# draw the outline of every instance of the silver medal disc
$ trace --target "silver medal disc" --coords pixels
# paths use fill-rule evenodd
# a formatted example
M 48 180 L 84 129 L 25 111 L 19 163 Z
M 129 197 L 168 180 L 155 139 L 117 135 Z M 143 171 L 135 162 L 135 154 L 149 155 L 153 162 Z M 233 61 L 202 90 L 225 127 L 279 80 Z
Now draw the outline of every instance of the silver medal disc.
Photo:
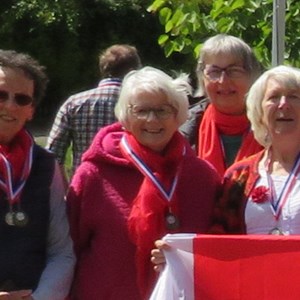
M 14 213 L 14 224 L 17 226 L 23 227 L 24 226 L 28 223 L 28 217 L 25 212 L 21 211 L 19 211 Z
M 168 212 L 165 217 L 166 228 L 170 230 L 175 230 L 179 228 L 179 221 L 177 217 L 173 214 L 169 212 Z
M 274 235 L 283 235 L 283 232 L 278 228 L 276 227 L 272 229 L 269 233 L 269 234 Z
M 7 212 L 5 216 L 5 220 L 6 224 L 10 225 L 8 226 L 13 226 L 15 225 L 14 220 L 14 212 Z

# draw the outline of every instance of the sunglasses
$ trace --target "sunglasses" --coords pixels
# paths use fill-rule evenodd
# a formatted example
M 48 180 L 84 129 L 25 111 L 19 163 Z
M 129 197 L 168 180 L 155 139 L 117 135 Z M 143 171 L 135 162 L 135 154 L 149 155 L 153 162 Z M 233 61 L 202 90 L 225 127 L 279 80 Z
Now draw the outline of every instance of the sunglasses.
M 17 93 L 15 94 L 14 95 L 14 102 L 19 106 L 26 106 L 33 103 L 33 98 L 30 96 L 21 93 Z M 9 100 L 9 93 L 6 91 L 0 90 L 0 103 L 3 103 Z

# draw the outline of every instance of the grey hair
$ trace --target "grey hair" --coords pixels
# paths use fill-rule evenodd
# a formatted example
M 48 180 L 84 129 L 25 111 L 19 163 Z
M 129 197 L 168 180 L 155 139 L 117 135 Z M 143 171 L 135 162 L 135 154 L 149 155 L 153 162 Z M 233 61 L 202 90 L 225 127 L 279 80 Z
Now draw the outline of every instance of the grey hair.
M 250 76 L 251 83 L 255 81 L 257 77 L 261 74 L 262 70 L 262 66 L 258 61 L 249 45 L 239 38 L 234 36 L 223 34 L 218 34 L 206 40 L 202 46 L 198 60 L 196 71 L 199 86 L 198 87 L 198 94 L 202 96 L 206 94 L 204 86 L 203 70 L 206 63 L 206 59 L 210 56 L 217 56 L 222 54 L 229 55 L 235 57 L 242 62 L 243 66 Z
M 174 79 L 161 70 L 147 66 L 139 70 L 135 70 L 128 73 L 123 80 L 122 87 L 118 101 L 115 107 L 115 115 L 124 127 L 129 118 L 128 106 L 133 95 L 142 91 L 158 94 L 163 93 L 167 98 L 168 103 L 174 107 L 177 111 L 176 120 L 179 126 L 183 124 L 186 120 L 188 115 L 188 108 L 189 104 L 188 99 L 188 94 L 191 94 L 191 87 L 189 83 L 187 74 L 181 74 L 175 79 Z
M 247 112 L 248 119 L 250 120 L 255 139 L 262 145 L 265 147 L 269 147 L 271 143 L 270 139 L 267 139 L 268 135 L 268 129 L 267 125 L 263 121 L 263 115 L 262 102 L 264 98 L 267 88 L 267 84 L 270 79 L 273 79 L 285 87 L 291 89 L 300 89 L 300 69 L 288 66 L 281 65 L 273 68 L 263 73 L 255 82 L 250 89 L 246 100 Z

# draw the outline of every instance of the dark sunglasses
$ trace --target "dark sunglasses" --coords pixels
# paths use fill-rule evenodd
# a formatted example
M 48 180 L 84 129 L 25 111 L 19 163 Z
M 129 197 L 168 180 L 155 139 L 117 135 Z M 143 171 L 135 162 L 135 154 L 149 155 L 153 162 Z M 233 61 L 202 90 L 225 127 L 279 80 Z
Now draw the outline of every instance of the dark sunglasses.
M 14 99 L 15 103 L 19 106 L 26 106 L 33 103 L 33 98 L 27 95 L 21 93 L 18 93 L 14 94 Z M 0 103 L 4 103 L 4 102 L 8 101 L 9 97 L 9 93 L 6 91 L 0 90 Z

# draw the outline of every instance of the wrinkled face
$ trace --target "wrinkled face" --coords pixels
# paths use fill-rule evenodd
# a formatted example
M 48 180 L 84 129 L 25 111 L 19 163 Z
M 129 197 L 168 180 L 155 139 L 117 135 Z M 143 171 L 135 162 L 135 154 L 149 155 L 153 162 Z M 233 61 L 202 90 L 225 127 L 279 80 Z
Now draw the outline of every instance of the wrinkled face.
M 0 144 L 8 144 L 14 137 L 24 126 L 27 121 L 32 119 L 34 111 L 32 100 L 34 89 L 34 85 L 33 81 L 24 76 L 24 74 L 20 71 L 8 68 L 0 67 Z
M 205 59 L 204 78 L 204 86 L 208 97 L 217 110 L 225 114 L 239 115 L 245 113 L 245 95 L 248 91 L 250 87 L 250 76 L 244 69 L 243 64 L 234 57 L 230 55 L 221 54 L 223 55 L 209 56 Z
M 156 152 L 162 152 L 171 139 L 173 135 L 178 128 L 178 124 L 176 120 L 176 110 L 168 104 L 166 97 L 163 93 L 137 92 L 131 99 L 128 113 L 129 117 L 126 123 L 126 129 L 132 133 L 140 144 L 147 147 Z
M 300 88 L 292 88 L 280 83 L 274 79 L 269 79 L 267 83 L 266 90 L 262 103 L 263 115 L 263 121 L 267 126 L 269 130 L 272 140 L 276 139 L 281 140 L 283 136 L 290 136 L 294 138 L 300 139 Z

